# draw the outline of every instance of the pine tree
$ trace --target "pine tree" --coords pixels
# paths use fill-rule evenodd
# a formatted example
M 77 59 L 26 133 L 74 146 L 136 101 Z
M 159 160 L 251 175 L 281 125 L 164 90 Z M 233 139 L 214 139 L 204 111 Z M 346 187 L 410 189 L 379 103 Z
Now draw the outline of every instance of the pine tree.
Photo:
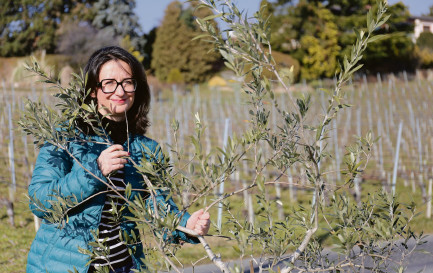
M 99 0 L 94 4 L 93 9 L 95 12 L 95 16 L 92 23 L 97 29 L 101 29 L 115 37 L 122 39 L 129 36 L 131 45 L 137 50 L 142 48 L 144 44 L 141 27 L 138 22 L 138 18 L 134 11 L 136 5 L 135 1 L 117 0 Z
M 191 20 L 193 24 L 187 24 L 189 31 L 188 30 L 190 40 L 188 44 L 189 46 L 185 52 L 188 54 L 188 61 L 183 69 L 185 70 L 184 75 L 186 82 L 202 82 L 208 79 L 216 69 L 219 63 L 220 55 L 215 52 L 212 44 L 199 39 L 195 40 L 191 40 L 195 37 L 201 34 L 202 32 L 196 23 L 192 18 L 204 18 L 213 14 L 209 9 L 204 8 L 196 9 L 194 5 L 192 5 L 186 14 L 189 15 L 185 20 Z M 217 29 L 217 23 L 212 22 L 213 27 Z
M 187 42 L 185 38 L 185 33 L 181 33 L 182 27 L 180 17 L 182 10 L 181 4 L 177 1 L 174 1 L 167 6 L 161 26 L 158 27 L 156 33 L 156 38 L 153 47 L 151 66 L 154 70 L 157 78 L 162 81 L 166 81 L 171 69 L 178 68 L 181 61 L 180 54 L 182 53 L 179 47 L 181 43 Z
M 156 36 L 156 27 L 154 27 L 146 34 L 144 34 L 144 37 L 143 37 L 146 42 L 143 49 L 143 53 L 145 57 L 143 61 L 144 68 L 147 70 L 151 69 L 151 62 L 152 58 L 153 48 L 155 42 Z M 153 73 L 152 70 L 151 73 Z
M 202 32 L 195 23 L 194 18 L 196 16 L 201 18 L 210 14 L 207 10 L 198 10 L 194 13 L 194 7 L 190 6 L 184 9 L 182 5 L 179 1 L 174 1 L 167 6 L 161 26 L 157 28 L 155 42 L 153 46 L 152 61 L 151 66 L 159 80 L 166 82 L 169 75 L 180 70 L 183 79 L 186 83 L 197 82 L 201 82 L 207 79 L 210 75 L 219 59 L 218 55 L 212 51 L 212 45 L 199 40 L 191 40 L 196 36 Z

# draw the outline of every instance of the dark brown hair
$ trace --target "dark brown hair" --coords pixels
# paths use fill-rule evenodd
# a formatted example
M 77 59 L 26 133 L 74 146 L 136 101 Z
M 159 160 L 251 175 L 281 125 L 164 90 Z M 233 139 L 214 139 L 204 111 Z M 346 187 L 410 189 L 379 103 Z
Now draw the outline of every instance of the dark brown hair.
M 131 133 L 144 135 L 150 124 L 148 118 L 148 114 L 150 107 L 150 101 L 151 97 L 146 75 L 142 64 L 131 54 L 122 48 L 115 46 L 111 46 L 102 48 L 94 52 L 89 59 L 84 69 L 84 73 L 87 75 L 86 90 L 92 90 L 92 92 L 96 92 L 97 86 L 100 80 L 99 75 L 101 67 L 107 62 L 113 60 L 122 60 L 130 66 L 132 72 L 132 76 L 137 82 L 137 87 L 135 93 L 134 103 L 127 113 L 128 122 L 128 126 Z M 84 102 L 87 104 L 96 99 L 89 96 L 87 96 Z

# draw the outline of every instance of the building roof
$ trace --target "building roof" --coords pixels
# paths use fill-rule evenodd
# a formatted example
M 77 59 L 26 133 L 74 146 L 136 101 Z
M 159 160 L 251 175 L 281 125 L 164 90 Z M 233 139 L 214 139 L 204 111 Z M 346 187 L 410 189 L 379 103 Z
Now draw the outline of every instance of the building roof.
M 431 16 L 411 16 L 409 19 L 413 21 L 417 19 L 423 21 L 433 22 L 433 17 Z

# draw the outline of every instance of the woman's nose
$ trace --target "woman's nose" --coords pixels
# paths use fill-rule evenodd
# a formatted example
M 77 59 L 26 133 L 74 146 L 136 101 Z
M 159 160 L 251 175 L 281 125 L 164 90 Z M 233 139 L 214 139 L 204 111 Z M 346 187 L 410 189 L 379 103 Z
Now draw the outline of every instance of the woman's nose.
M 116 88 L 117 89 L 113 92 L 117 95 L 120 96 L 122 96 L 126 93 L 123 89 L 122 85 L 119 84 Z

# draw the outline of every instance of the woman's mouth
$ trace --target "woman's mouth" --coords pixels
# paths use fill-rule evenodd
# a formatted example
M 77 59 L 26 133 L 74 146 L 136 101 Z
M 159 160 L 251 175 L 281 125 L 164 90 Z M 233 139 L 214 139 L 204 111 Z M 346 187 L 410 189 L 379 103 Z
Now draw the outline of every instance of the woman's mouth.
M 115 100 L 111 100 L 117 104 L 122 104 L 126 102 L 126 99 L 119 99 Z

